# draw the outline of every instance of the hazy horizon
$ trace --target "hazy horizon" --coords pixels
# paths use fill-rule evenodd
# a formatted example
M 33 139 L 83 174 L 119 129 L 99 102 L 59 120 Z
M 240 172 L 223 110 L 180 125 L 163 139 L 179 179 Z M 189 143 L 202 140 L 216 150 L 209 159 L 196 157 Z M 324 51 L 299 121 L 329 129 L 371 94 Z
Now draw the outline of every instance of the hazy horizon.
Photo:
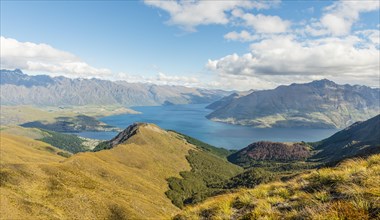
M 143 84 L 165 86 L 181 86 L 189 88 L 201 89 L 210 90 L 220 90 L 228 92 L 243 92 L 252 91 L 271 90 L 276 88 L 279 86 L 288 86 L 295 83 L 296 84 L 305 84 L 310 83 L 315 81 L 319 81 L 326 80 L 331 81 L 339 85 L 363 86 L 367 86 L 367 85 L 360 84 L 356 83 L 338 83 L 334 81 L 327 78 L 324 78 L 312 80 L 304 82 L 297 83 L 295 82 L 290 82 L 282 84 L 276 85 L 272 87 L 261 89 L 250 89 L 246 90 L 232 89 L 212 88 L 203 86 L 191 85 L 169 84 L 160 84 L 155 82 L 133 81 L 132 82 L 125 79 L 104 79 L 96 77 L 88 77 L 88 78 L 77 76 L 68 76 L 63 74 L 59 75 L 59 74 L 51 76 L 51 75 L 44 73 L 46 74 L 40 73 L 27 73 L 24 71 L 20 69 L 8 70 L 10 69 L 2 69 L 0 70 L 13 71 L 19 70 L 24 74 L 25 74 L 29 76 L 39 76 L 43 75 L 48 76 L 53 78 L 58 77 L 64 77 L 75 80 L 76 79 L 85 79 L 92 80 L 90 79 L 108 80 L 112 82 L 125 82 L 133 84 Z M 378 85 L 368 86 L 369 87 L 374 89 L 378 89 L 380 88 L 380 84 Z

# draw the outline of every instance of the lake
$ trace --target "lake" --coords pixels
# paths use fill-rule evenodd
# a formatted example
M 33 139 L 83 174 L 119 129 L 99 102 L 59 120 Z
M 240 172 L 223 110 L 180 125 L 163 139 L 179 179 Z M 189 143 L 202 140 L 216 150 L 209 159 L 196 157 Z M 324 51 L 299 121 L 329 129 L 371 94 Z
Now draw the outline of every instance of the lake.
M 268 141 L 289 142 L 303 141 L 308 142 L 318 141 L 328 137 L 339 130 L 333 129 L 323 129 L 287 128 L 257 128 L 214 122 L 205 118 L 212 110 L 205 109 L 206 104 L 191 104 L 187 105 L 153 106 L 135 107 L 131 108 L 143 114 L 127 114 L 110 116 L 99 119 L 110 125 L 122 128 L 124 129 L 134 122 L 144 122 L 153 123 L 165 129 L 175 130 L 179 132 L 193 137 L 215 146 L 222 147 L 229 149 L 240 149 L 253 142 L 264 140 Z M 80 136 L 105 140 L 110 139 L 117 134 L 114 132 L 81 132 Z

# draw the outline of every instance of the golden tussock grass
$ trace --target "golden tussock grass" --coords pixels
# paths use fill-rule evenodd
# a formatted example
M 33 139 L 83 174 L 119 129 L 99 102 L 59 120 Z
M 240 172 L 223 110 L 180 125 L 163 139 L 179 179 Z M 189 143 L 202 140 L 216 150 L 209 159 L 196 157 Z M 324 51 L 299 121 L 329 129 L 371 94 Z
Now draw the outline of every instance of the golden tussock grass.
M 43 142 L 34 140 L 29 138 L 15 135 L 8 134 L 1 131 L 0 134 L 0 164 L 9 164 L 32 163 L 39 163 L 58 162 L 66 158 L 57 155 L 57 152 L 63 151 Z
M 366 159 L 353 159 L 347 160 L 334 168 L 324 168 L 300 175 L 286 182 L 276 182 L 260 185 L 252 189 L 241 190 L 235 193 L 228 194 L 208 199 L 204 203 L 185 208 L 175 219 L 209 219 L 205 215 L 222 204 L 224 207 L 223 219 L 338 219 L 380 219 L 380 155 L 374 155 Z M 231 206 L 225 207 L 227 203 Z
M 157 219 L 168 218 L 179 211 L 164 194 L 168 189 L 166 178 L 174 176 L 179 177 L 179 172 L 191 169 L 186 159 L 188 152 L 193 146 L 178 138 L 176 134 L 158 129 L 149 125 L 139 129 L 138 134 L 134 136 L 125 143 L 110 150 L 105 150 L 94 153 L 90 152 L 76 154 L 67 159 L 53 155 L 49 155 L 52 159 L 42 164 L 42 160 L 48 152 L 38 152 L 34 149 L 30 149 L 28 143 L 37 143 L 31 139 L 7 135 L 2 141 L 1 153 L 2 157 L 1 173 L 4 177 L 1 182 L 1 198 L 0 219 L 25 219 L 26 215 L 31 219 Z M 34 163 L 21 163 L 28 156 L 40 161 L 28 161 Z M 42 142 L 38 142 L 38 146 L 43 146 Z

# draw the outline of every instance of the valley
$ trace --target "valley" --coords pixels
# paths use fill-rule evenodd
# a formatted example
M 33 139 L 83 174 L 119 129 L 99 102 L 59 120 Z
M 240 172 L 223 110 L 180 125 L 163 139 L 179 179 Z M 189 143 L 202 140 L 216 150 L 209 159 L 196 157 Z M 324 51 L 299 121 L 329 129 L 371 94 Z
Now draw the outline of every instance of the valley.
M 380 143 L 378 139 L 368 142 L 366 137 L 375 137 L 380 121 L 380 115 L 365 122 L 358 123 L 320 142 L 276 145 L 291 152 L 298 148 L 308 153 L 304 154 L 283 154 L 275 149 L 273 143 L 254 143 L 247 148 L 237 152 L 215 147 L 193 138 L 173 131 L 164 130 L 154 124 L 142 123 L 133 124 L 111 140 L 98 143 L 96 147 L 78 151 L 74 148 L 67 148 L 64 143 L 71 147 L 77 144 L 73 138 L 68 138 L 69 142 L 58 142 L 66 138 L 48 132 L 51 138 L 59 143 L 52 145 L 28 138 L 1 132 L 1 189 L 2 203 L 1 216 L 6 219 L 18 218 L 26 214 L 33 218 L 60 218 L 64 217 L 76 218 L 141 219 L 173 218 L 178 219 L 211 218 L 223 216 L 235 219 L 246 216 L 264 216 L 275 218 L 315 215 L 319 210 L 324 209 L 328 216 L 336 216 L 336 210 L 351 209 L 348 213 L 342 212 L 344 216 L 350 215 L 372 218 L 380 215 L 379 207 L 376 201 L 376 185 L 372 177 L 376 178 L 377 156 L 380 152 Z M 344 154 L 337 155 L 331 160 L 315 160 L 329 152 L 332 148 L 336 149 L 353 142 L 357 144 L 348 146 L 352 153 L 349 157 L 361 156 L 369 159 L 353 159 L 335 167 L 320 168 L 347 158 Z M 360 182 L 353 182 L 357 172 L 363 172 Z M 357 191 L 341 191 L 352 183 Z M 359 130 L 365 131 L 356 136 L 346 135 Z M 38 136 L 36 128 L 21 128 L 28 130 Z M 355 204 L 359 201 L 369 205 L 365 207 Z M 337 145 L 330 147 L 323 147 L 333 142 Z M 361 151 L 362 145 L 367 147 L 365 151 Z M 273 152 L 277 152 L 280 157 L 273 156 Z M 235 159 L 243 155 L 246 159 Z M 318 204 L 310 209 L 310 204 Z M 254 152 L 255 147 L 261 150 Z
M 1 105 L 1 162 L 0 167 L 1 219 L 18 219 L 26 215 L 33 219 L 60 219 L 65 218 L 108 219 L 254 219 L 262 217 L 276 219 L 295 219 L 305 216 L 318 219 L 322 210 L 328 218 L 353 217 L 361 219 L 380 218 L 376 180 L 378 165 L 376 161 L 380 152 L 380 115 L 342 127 L 356 118 L 354 113 L 365 119 L 377 112 L 375 101 L 373 109 L 368 108 L 370 98 L 352 110 L 345 104 L 350 114 L 334 111 L 323 112 L 320 108 L 319 114 L 332 114 L 335 119 L 340 118 L 343 124 L 327 125 L 322 117 L 311 119 L 298 114 L 299 121 L 293 124 L 292 119 L 285 117 L 279 121 L 275 118 L 282 114 L 264 116 L 261 121 L 269 126 L 221 123 L 214 119 L 208 120 L 209 116 L 253 94 L 266 91 L 249 91 L 230 94 L 221 99 L 213 96 L 213 102 L 203 103 L 206 99 L 197 99 L 196 103 L 167 101 L 152 103 L 147 106 L 132 106 L 115 103 L 102 105 L 84 104 L 79 105 L 51 103 L 47 105 Z M 30 88 L 47 87 L 58 79 L 42 77 L 46 82 L 40 80 L 41 76 L 28 77 L 19 73 L 18 79 L 5 82 L 18 86 Z M 326 85 L 337 86 L 330 81 L 315 81 L 301 87 L 318 85 L 318 91 L 323 93 Z M 375 96 L 369 88 L 359 88 Z M 244 111 L 245 106 L 237 104 L 239 111 Z M 349 191 L 347 187 L 353 187 L 355 191 Z M 292 105 L 289 100 L 283 105 Z M 278 103 L 277 96 L 273 101 Z

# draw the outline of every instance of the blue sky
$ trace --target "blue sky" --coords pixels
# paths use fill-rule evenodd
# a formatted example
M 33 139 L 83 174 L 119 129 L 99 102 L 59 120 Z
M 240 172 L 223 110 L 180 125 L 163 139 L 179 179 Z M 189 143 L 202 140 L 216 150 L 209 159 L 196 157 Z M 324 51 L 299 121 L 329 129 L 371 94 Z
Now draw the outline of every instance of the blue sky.
M 303 82 L 323 78 L 329 78 L 341 83 L 356 83 L 374 86 L 378 85 L 379 74 L 379 1 L 350 2 L 314 1 L 195 1 L 191 2 L 147 1 L 1 1 L 1 48 L 2 68 L 20 68 L 31 74 L 42 73 L 52 75 L 63 75 L 71 77 L 96 77 L 114 80 L 125 80 L 135 82 L 145 82 L 241 90 L 271 88 L 280 84 L 288 84 L 292 82 Z

